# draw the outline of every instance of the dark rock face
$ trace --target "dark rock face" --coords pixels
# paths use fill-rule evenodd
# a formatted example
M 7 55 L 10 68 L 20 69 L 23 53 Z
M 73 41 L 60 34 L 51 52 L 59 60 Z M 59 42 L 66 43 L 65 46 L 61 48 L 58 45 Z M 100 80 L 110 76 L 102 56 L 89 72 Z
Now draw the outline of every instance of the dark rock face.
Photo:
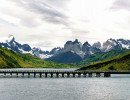
M 84 52 L 88 52 L 90 50 L 91 46 L 88 42 L 85 42 L 82 47 L 82 51 Z
M 99 42 L 97 42 L 93 44 L 92 47 L 95 47 L 99 49 L 101 48 L 101 43 Z
M 31 51 L 31 47 L 27 44 L 23 44 L 21 49 L 23 49 L 25 51 Z
M 73 63 L 78 62 L 82 60 L 82 58 L 75 53 L 70 52 L 67 52 L 60 54 L 56 56 L 51 57 L 45 60 L 47 60 L 52 61 L 60 63 Z

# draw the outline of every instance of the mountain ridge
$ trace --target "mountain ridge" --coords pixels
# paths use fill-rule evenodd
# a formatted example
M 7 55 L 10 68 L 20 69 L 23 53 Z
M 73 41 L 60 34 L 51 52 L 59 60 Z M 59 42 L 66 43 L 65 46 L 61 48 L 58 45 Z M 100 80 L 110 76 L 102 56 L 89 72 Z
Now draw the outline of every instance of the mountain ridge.
M 21 44 L 16 41 L 15 40 L 14 36 L 13 35 L 9 35 L 9 36 L 5 43 L 1 42 L 0 43 L 0 44 L 2 47 L 10 49 L 16 52 L 23 53 L 29 53 L 39 58 L 48 60 L 58 62 L 60 61 L 56 59 L 58 58 L 59 59 L 65 59 L 62 57 L 65 57 L 60 55 L 68 54 L 68 52 L 72 52 L 71 53 L 70 58 L 74 58 L 72 57 L 71 57 L 72 55 L 78 58 L 75 59 L 75 62 L 74 60 L 70 62 L 71 61 L 66 62 L 67 61 L 67 57 L 65 62 L 64 61 L 64 60 L 59 62 L 67 63 L 74 63 L 79 62 L 84 59 L 88 57 L 93 54 L 97 53 L 98 52 L 108 52 L 112 50 L 117 50 L 130 49 L 130 40 L 120 39 L 108 39 L 105 43 L 104 41 L 103 46 L 99 41 L 94 43 L 93 45 L 89 44 L 89 42 L 87 41 L 82 44 L 78 39 L 76 39 L 73 41 L 68 41 L 65 43 L 63 48 L 60 47 L 54 48 L 50 51 L 46 51 L 42 50 L 39 48 L 34 47 L 32 48 L 27 44 Z M 78 59 L 80 60 L 77 60 Z

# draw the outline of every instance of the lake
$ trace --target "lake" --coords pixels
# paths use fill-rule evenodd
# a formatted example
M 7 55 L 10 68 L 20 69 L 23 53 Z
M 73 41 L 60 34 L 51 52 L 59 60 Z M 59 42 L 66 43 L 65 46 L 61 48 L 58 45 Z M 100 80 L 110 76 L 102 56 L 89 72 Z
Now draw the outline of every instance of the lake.
M 0 80 L 0 100 L 130 100 L 130 75 L 112 75 L 112 76 L 108 78 L 100 77 L 99 78 L 95 77 L 89 78 L 90 77 L 82 78 L 72 78 L 74 77 L 66 78 L 32 78 L 34 77 L 30 78 L 18 78 L 14 77 L 12 78 L 6 77 L 8 78 L 1 77 Z M 64 69 L 67 70 L 75 70 L 73 69 Z

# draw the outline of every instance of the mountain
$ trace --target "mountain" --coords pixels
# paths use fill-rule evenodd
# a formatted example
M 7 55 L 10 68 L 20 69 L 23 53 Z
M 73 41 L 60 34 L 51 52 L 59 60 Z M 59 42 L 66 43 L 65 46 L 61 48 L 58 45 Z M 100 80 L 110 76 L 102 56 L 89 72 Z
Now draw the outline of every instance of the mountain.
M 105 42 L 104 42 L 102 47 L 100 48 L 102 52 L 107 52 L 113 49 L 116 50 L 129 49 L 130 49 L 130 40 L 119 39 L 115 40 L 116 39 L 109 39 Z
M 130 52 L 122 56 L 119 56 L 110 60 L 97 62 L 96 63 L 92 63 L 83 67 L 77 70 L 130 70 Z
M 83 45 L 77 40 L 79 39 L 75 39 L 75 41 L 67 41 L 59 54 L 58 52 L 57 55 L 53 55 L 52 57 L 45 59 L 48 60 L 54 61 L 56 62 L 71 63 L 75 63 L 80 61 L 82 62 L 78 63 L 80 65 L 87 64 L 91 62 L 100 61 L 107 60 L 105 59 L 111 58 L 117 56 L 121 54 L 123 54 L 121 50 L 120 53 L 118 50 L 117 52 L 115 51 L 110 52 L 109 51 L 113 50 L 117 50 L 130 49 L 130 40 L 118 39 L 117 40 L 113 39 L 109 39 L 103 43 L 103 44 L 102 46 L 100 42 L 93 43 L 95 44 L 92 45 L 88 43 L 90 42 L 86 41 Z M 68 61 L 68 58 L 73 58 L 72 55 L 73 52 L 73 55 L 77 55 L 78 59 L 80 56 L 80 58 L 78 61 L 77 58 L 74 60 Z M 62 55 L 69 54 L 66 52 L 71 52 L 71 55 L 67 58 L 65 59 L 64 57 L 66 56 L 60 56 Z M 92 59 L 91 56 L 92 55 L 93 57 L 93 54 L 100 54 L 100 56 L 98 57 L 96 57 Z M 108 53 L 106 53 L 108 57 L 107 57 L 103 59 L 102 60 L 103 53 L 105 56 L 105 52 L 109 52 Z M 113 54 L 112 52 L 113 52 L 115 53 Z M 109 56 L 110 54 L 112 56 Z M 125 50 L 124 51 L 125 53 Z M 91 59 L 93 60 L 90 60 Z M 81 61 L 82 60 L 84 61 Z
M 87 42 L 85 42 L 82 47 L 82 50 L 84 54 L 84 58 L 88 57 L 88 56 L 97 52 L 100 52 L 100 49 L 97 48 L 92 46 Z
M 83 56 L 82 49 L 82 44 L 77 40 L 79 39 L 75 39 L 75 41 L 68 41 L 65 43 L 63 52 L 68 52 L 69 51 L 78 55 L 82 58 L 83 58 L 84 54 Z
M 82 66 L 92 63 L 102 61 L 111 59 L 115 57 L 123 55 L 129 52 L 130 52 L 130 49 L 125 49 L 121 50 L 112 50 L 108 52 L 98 52 L 89 56 L 80 62 L 75 64 L 78 66 Z
M 78 41 L 78 39 L 75 39 L 75 41 L 67 41 L 64 46 L 65 47 L 61 49 L 60 52 L 59 52 L 55 55 L 51 57 L 46 59 L 46 60 L 58 62 L 63 63 L 73 63 L 78 62 L 82 60 L 86 57 L 97 52 L 101 52 L 99 51 L 101 50 L 95 47 L 93 47 L 87 42 L 85 42 L 82 46 L 81 42 Z
M 109 39 L 103 43 L 103 45 L 99 42 L 97 42 L 92 45 L 87 41 L 86 42 L 82 44 L 78 39 L 76 39 L 73 41 L 68 41 L 65 43 L 63 48 L 60 47 L 54 48 L 50 51 L 46 51 L 39 49 L 41 48 L 33 47 L 33 48 L 27 44 L 21 44 L 16 41 L 15 40 L 14 36 L 10 35 L 9 36 L 5 43 L 1 42 L 0 44 L 2 47 L 10 49 L 16 52 L 23 53 L 29 53 L 39 58 L 52 61 L 66 63 L 76 63 L 89 57 L 89 56 L 98 52 L 108 52 L 112 50 L 117 50 L 130 49 L 130 40 L 120 39 Z M 72 61 L 72 58 L 76 58 L 74 59 Z M 65 56 L 66 55 L 68 56 Z
M 75 67 L 74 65 L 70 64 L 65 64 L 57 63 L 49 61 L 46 61 L 39 58 L 32 56 L 34 55 L 29 54 L 25 54 L 17 53 L 11 50 L 4 48 L 3 49 L 0 45 L 0 68 L 66 68 Z
M 14 36 L 10 35 L 9 36 L 5 43 L 1 42 L 0 45 L 1 46 L 5 48 L 11 49 L 12 50 L 16 52 L 23 53 L 28 53 L 33 55 L 39 58 L 43 58 L 42 59 L 50 57 L 54 54 L 51 53 L 51 55 L 49 51 L 44 51 L 39 48 L 33 47 L 35 48 L 30 48 L 32 47 L 27 44 L 21 44 L 16 41 L 15 40 Z
M 101 44 L 98 40 L 98 42 L 96 42 L 91 46 L 94 47 L 95 47 L 99 49 L 101 48 Z

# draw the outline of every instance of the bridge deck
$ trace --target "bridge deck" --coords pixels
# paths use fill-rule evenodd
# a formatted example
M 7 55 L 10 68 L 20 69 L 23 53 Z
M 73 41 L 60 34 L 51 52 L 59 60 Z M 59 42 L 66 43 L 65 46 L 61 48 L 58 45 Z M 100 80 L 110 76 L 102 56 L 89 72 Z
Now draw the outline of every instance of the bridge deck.
M 8 69 L 10 70 L 6 69 L 0 69 L 0 73 L 103 73 L 116 74 L 130 74 L 130 71 L 77 71 L 63 70 L 20 70 Z
M 87 77 L 92 77 L 95 72 L 96 76 L 96 77 L 100 77 L 102 73 L 103 75 L 104 73 L 104 77 L 110 77 L 112 73 L 113 74 L 130 74 L 130 71 L 77 71 L 63 70 L 23 70 L 9 69 L 0 69 L 0 73 L 2 74 L 3 73 L 6 77 L 6 73 L 7 75 L 8 73 L 12 76 L 13 73 L 15 73 L 18 78 L 18 74 L 20 74 L 21 72 L 23 78 L 25 73 L 26 74 L 27 72 L 29 78 L 30 76 L 30 74 L 34 74 L 34 76 L 35 78 L 37 73 L 39 74 L 39 78 L 40 76 L 41 78 L 43 73 L 45 76 L 46 77 L 48 77 L 48 74 L 52 76 L 50 77 L 54 77 L 56 73 L 56 77 L 59 77 L 61 73 L 62 77 L 66 77 L 64 76 L 67 75 L 67 77 L 74 76 L 72 77 L 76 77 L 77 74 L 79 78 L 80 77 L 83 75 L 84 77 L 89 76 Z

